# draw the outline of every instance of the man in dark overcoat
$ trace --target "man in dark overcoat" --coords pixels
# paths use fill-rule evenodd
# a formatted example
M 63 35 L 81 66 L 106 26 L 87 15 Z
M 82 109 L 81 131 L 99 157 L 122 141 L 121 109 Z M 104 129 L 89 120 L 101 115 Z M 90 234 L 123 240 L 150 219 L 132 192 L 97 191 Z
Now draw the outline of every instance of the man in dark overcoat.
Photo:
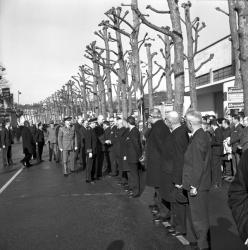
M 172 111 L 167 114 L 166 119 L 166 125 L 170 128 L 171 132 L 168 139 L 168 149 L 171 154 L 172 162 L 172 169 L 167 168 L 170 166 L 163 168 L 166 170 L 168 182 L 165 186 L 167 187 L 166 195 L 171 203 L 172 219 L 172 223 L 177 233 L 186 234 L 186 212 L 188 200 L 182 188 L 182 179 L 184 159 L 184 155 L 188 146 L 189 140 L 188 130 L 185 124 L 181 124 L 179 115 L 176 111 Z M 163 186 L 161 183 L 161 189 Z
M 96 136 L 97 136 L 97 145 L 96 162 L 96 172 L 97 178 L 101 178 L 102 176 L 102 172 L 104 157 L 104 152 L 105 148 L 101 141 L 101 139 L 104 134 L 103 123 L 104 119 L 102 115 L 99 115 L 97 119 L 97 124 L 95 128 L 94 128 Z
M 231 135 L 229 144 L 232 146 L 232 162 L 234 174 L 235 175 L 237 170 L 237 166 L 239 162 L 240 158 L 240 151 L 238 147 L 240 144 L 240 142 L 242 134 L 243 128 L 240 122 L 240 118 L 238 115 L 234 115 L 233 118 L 233 127 L 231 131 Z
M 182 180 L 183 188 L 187 191 L 188 195 L 190 212 L 193 231 L 196 239 L 198 248 L 201 249 L 210 249 L 209 234 L 210 232 L 208 208 L 208 195 L 211 185 L 211 143 L 208 139 L 208 137 L 202 128 L 202 117 L 200 112 L 194 111 L 193 110 L 186 113 L 186 123 L 188 128 L 192 134 L 189 145 L 185 153 L 184 158 L 183 175 Z
M 74 124 L 76 136 L 77 136 L 77 150 L 75 151 L 74 158 L 75 165 L 77 162 L 78 159 L 79 161 L 80 168 L 81 167 L 83 167 L 83 160 L 82 156 L 83 158 L 82 147 L 82 138 L 81 129 L 83 120 L 84 119 L 80 116 L 75 124 Z
M 211 145 L 212 149 L 212 183 L 214 186 L 214 188 L 217 188 L 221 186 L 222 178 L 222 173 L 221 169 L 223 153 L 224 153 L 223 144 L 224 139 L 223 135 L 223 131 L 218 125 L 216 120 L 212 120 L 211 122 L 210 120 L 210 125 L 214 131 L 212 135 Z
M 155 205 L 162 211 L 164 206 L 162 204 L 162 200 L 159 194 L 159 190 L 161 183 L 160 177 L 162 166 L 166 159 L 168 152 L 165 144 L 168 137 L 170 133 L 169 129 L 162 119 L 161 113 L 159 109 L 152 109 L 149 118 L 152 126 L 147 139 L 146 150 L 145 154 L 146 152 L 147 179 L 146 181 L 147 185 L 155 188 Z
M 96 169 L 96 165 L 97 147 L 97 138 L 94 128 L 95 130 L 96 122 L 96 118 L 93 118 L 89 120 L 89 127 L 87 127 L 87 130 L 85 136 L 85 141 L 86 161 L 86 183 L 89 183 L 93 184 L 97 173 L 95 167 Z
M 84 120 L 80 129 L 81 143 L 82 158 L 82 162 L 83 170 L 87 169 L 86 168 L 86 154 L 85 145 L 85 141 L 88 125 L 88 120 Z
M 22 135 L 21 133 L 22 138 L 23 152 L 25 156 L 24 157 L 21 161 L 21 162 L 24 166 L 29 167 L 31 166 L 30 161 L 32 157 L 34 148 L 35 148 L 35 142 L 32 134 L 29 127 L 30 126 L 28 121 L 26 121 L 24 122 L 24 126 L 22 129 Z
M 123 160 L 128 162 L 129 167 L 128 184 L 130 189 L 129 196 L 130 197 L 135 198 L 140 196 L 140 186 L 139 165 L 139 160 L 142 154 L 142 150 L 140 138 L 140 133 L 136 126 L 135 125 L 135 118 L 131 116 L 130 115 L 127 119 L 129 130 L 128 136 L 126 138 L 126 143 L 125 141 L 126 148 L 125 153 L 126 151 L 126 154 L 123 158 Z

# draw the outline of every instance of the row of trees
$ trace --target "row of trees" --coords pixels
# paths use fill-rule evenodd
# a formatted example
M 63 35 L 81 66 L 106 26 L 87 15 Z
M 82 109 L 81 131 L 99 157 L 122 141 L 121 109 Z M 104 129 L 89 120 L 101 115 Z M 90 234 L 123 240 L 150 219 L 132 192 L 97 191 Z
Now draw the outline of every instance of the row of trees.
M 184 15 L 180 14 L 179 0 L 167 0 L 168 10 L 158 10 L 149 5 L 145 8 L 160 15 L 169 15 L 171 23 L 170 27 L 164 23 L 160 26 L 149 21 L 149 16 L 142 13 L 138 6 L 138 0 L 131 0 L 130 5 L 124 4 L 120 7 L 112 8 L 105 13 L 106 19 L 99 23 L 100 30 L 94 32 L 98 40 L 87 45 L 84 56 L 88 61 L 79 66 L 77 73 L 59 90 L 42 102 L 43 107 L 58 115 L 74 115 L 81 112 L 86 116 L 89 109 L 97 115 L 101 114 L 105 117 L 114 113 L 122 113 L 125 118 L 135 110 L 142 110 L 144 99 L 144 88 L 148 90 L 149 109 L 153 109 L 153 93 L 159 88 L 161 84 L 165 84 L 167 93 L 166 103 L 172 103 L 175 110 L 182 114 L 183 110 L 185 85 L 185 60 L 187 61 L 190 89 L 191 107 L 197 110 L 196 81 L 196 73 L 215 56 L 211 54 L 197 66 L 195 58 L 198 52 L 198 41 L 200 32 L 206 27 L 205 23 L 200 21 L 199 17 L 191 18 L 191 11 L 192 4 L 188 2 L 181 4 Z M 229 1 L 229 13 L 217 8 L 220 11 L 229 16 L 232 39 L 233 60 L 235 66 L 236 86 L 244 87 L 245 105 L 245 114 L 248 115 L 248 15 L 248 4 L 246 0 Z M 159 52 L 152 52 L 152 44 L 155 40 L 163 45 Z M 149 29 L 158 32 L 156 40 L 149 37 Z M 142 61 L 140 57 L 140 52 L 144 47 L 146 52 L 146 60 Z M 140 30 L 141 25 L 147 28 L 147 32 L 141 39 Z M 155 61 L 159 53 L 163 60 Z M 183 27 L 185 28 L 186 36 L 183 35 Z M 186 43 L 187 49 L 183 48 Z

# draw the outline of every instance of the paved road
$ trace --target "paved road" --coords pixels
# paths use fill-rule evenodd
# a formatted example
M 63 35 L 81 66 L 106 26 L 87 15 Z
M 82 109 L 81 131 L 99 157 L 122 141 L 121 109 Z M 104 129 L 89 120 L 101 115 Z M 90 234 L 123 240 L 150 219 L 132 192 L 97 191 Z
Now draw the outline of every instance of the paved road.
M 137 250 L 189 250 L 190 246 L 184 246 L 175 238 L 169 235 L 166 229 L 161 225 L 157 226 L 152 223 L 152 218 L 148 208 L 148 197 L 151 191 L 147 188 L 140 199 L 129 199 L 114 178 L 106 178 L 93 185 L 85 184 L 82 171 L 71 175 L 67 178 L 63 177 L 60 165 L 46 161 L 29 169 L 24 169 L 0 196 L 0 250 L 44 250 L 48 249 L 55 250 Z M 211 198 L 210 202 L 212 246 L 213 250 L 240 250 L 244 249 L 239 239 L 229 211 L 226 204 L 227 185 L 221 190 L 215 190 L 211 192 Z M 16 163 L 13 171 L 0 168 L 0 187 L 22 166 Z M 20 145 L 14 145 L 14 159 L 17 163 L 21 158 L 21 152 Z M 47 152 L 45 152 L 45 159 L 47 159 Z

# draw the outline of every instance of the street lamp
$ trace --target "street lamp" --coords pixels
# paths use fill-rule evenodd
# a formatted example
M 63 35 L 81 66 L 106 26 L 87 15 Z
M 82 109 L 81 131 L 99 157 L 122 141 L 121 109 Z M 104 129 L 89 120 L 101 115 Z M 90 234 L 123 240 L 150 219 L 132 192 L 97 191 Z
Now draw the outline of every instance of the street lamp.
M 19 106 L 19 98 L 20 94 L 22 94 L 18 89 L 18 108 Z

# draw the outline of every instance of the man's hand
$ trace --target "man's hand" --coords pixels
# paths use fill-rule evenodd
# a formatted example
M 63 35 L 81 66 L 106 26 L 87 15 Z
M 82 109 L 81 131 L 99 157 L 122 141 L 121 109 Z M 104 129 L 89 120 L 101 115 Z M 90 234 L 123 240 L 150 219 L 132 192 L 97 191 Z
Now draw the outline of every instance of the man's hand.
M 2 148 L 5 148 L 5 145 L 3 145 Z
M 179 189 L 182 189 L 183 185 L 175 184 L 175 187 Z
M 79 147 L 75 147 L 75 150 L 79 149 L 77 148 Z
M 246 244 L 244 245 L 248 247 L 248 240 L 247 238 L 244 244 Z
M 92 158 L 93 154 L 92 156 L 92 153 L 89 153 L 89 158 Z
M 190 196 L 196 196 L 197 194 L 197 189 L 195 187 L 191 186 L 190 189 Z
M 60 149 L 61 153 L 63 150 L 61 147 Z
M 123 160 L 127 160 L 127 157 L 125 156 L 124 155 Z

